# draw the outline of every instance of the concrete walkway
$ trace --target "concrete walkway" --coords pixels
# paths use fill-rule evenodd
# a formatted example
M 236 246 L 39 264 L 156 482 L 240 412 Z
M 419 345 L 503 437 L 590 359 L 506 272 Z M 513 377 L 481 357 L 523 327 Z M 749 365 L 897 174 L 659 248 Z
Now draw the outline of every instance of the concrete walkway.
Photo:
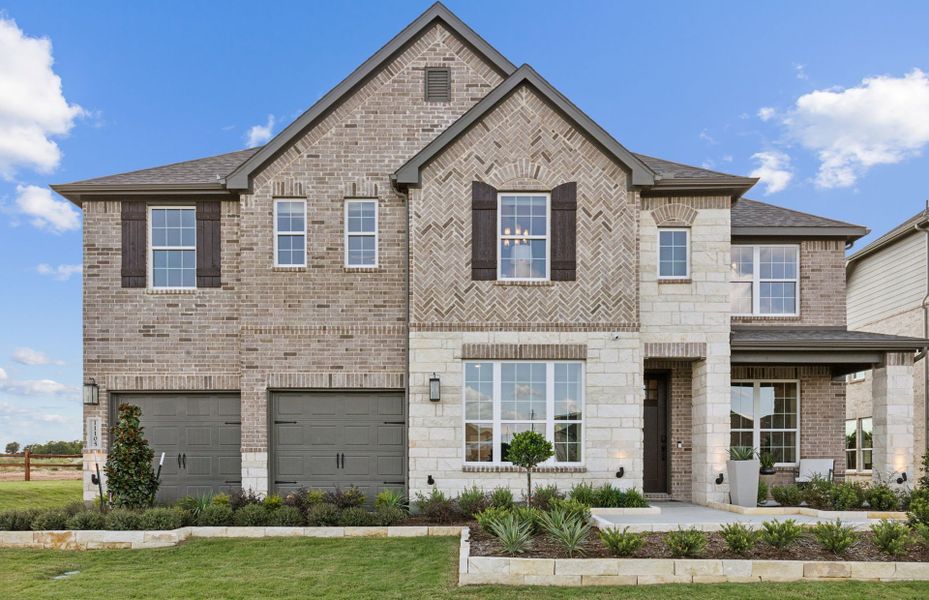
M 782 521 L 792 519 L 799 524 L 811 525 L 821 521 L 834 521 L 834 518 L 820 518 L 802 515 L 745 515 L 683 502 L 652 502 L 651 505 L 661 509 L 661 513 L 656 515 L 610 515 L 593 517 L 597 525 L 602 529 L 624 528 L 628 526 L 630 532 L 667 531 L 677 530 L 679 526 L 685 529 L 693 527 L 705 531 L 718 531 L 724 524 L 735 523 L 750 524 L 759 529 L 763 522 L 775 519 Z M 879 520 L 867 518 L 867 512 L 862 512 L 860 518 L 850 519 L 842 519 L 843 523 L 853 526 L 857 529 L 865 529 Z

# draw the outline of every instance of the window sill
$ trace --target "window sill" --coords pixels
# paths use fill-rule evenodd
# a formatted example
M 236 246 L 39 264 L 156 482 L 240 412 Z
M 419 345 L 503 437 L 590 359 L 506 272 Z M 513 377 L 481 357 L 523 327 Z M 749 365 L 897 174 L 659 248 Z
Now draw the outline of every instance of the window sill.
M 272 272 L 307 272 L 307 266 L 275 266 L 272 268 Z
M 198 288 L 178 288 L 172 289 L 150 288 L 146 288 L 145 293 L 148 295 L 190 295 L 198 293 Z
M 691 284 L 693 281 L 689 278 L 658 278 L 658 285 L 675 284 Z
M 530 281 L 512 280 L 514 281 L 504 280 L 495 280 L 493 283 L 494 286 L 504 286 L 527 287 L 550 287 L 554 286 L 554 282 L 550 280 Z
M 382 268 L 377 266 L 369 267 L 355 267 L 343 266 L 342 268 L 343 272 L 350 273 L 374 273 L 381 272 L 384 270 Z
M 798 321 L 802 320 L 800 315 L 732 315 L 732 321 L 737 322 L 764 321 L 770 321 L 775 322 L 780 321 L 785 322 Z
M 488 465 L 466 464 L 462 466 L 462 472 L 469 473 L 525 473 L 525 470 L 520 467 L 509 465 Z M 550 465 L 537 467 L 531 472 L 536 473 L 587 473 L 586 467 L 581 465 L 569 466 L 558 466 Z

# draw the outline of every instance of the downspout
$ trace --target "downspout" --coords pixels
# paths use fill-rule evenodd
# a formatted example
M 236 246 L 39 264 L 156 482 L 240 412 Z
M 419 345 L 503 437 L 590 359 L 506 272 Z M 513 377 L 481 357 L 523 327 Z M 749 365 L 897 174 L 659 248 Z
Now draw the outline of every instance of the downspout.
M 922 302 L 924 326 L 924 339 L 929 339 L 929 227 L 921 226 L 929 223 L 929 201 L 927 199 L 922 223 L 918 222 L 915 226 L 915 230 L 924 232 L 926 235 L 926 274 L 927 278 L 926 289 L 926 293 Z M 924 376 L 924 413 L 923 417 L 924 435 L 924 444 L 929 450 L 929 347 L 924 347 L 921 353 L 917 354 L 917 360 L 921 358 L 924 362 L 923 366 Z

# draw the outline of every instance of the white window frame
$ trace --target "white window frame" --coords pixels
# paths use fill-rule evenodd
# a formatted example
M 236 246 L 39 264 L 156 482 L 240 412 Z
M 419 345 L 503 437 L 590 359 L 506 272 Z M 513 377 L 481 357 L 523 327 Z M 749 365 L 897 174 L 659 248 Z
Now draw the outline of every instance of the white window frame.
M 195 270 L 196 271 L 197 249 L 196 222 L 196 205 L 180 204 L 178 205 L 151 205 L 147 207 L 146 239 L 147 251 L 147 288 L 154 290 L 186 290 L 197 289 L 196 278 L 196 273 L 193 286 L 162 286 L 158 287 L 154 286 L 154 262 L 153 260 L 154 250 L 181 250 L 185 251 L 194 250 L 194 256 Z M 153 218 L 152 214 L 154 210 L 163 210 L 166 209 L 186 209 L 193 210 L 195 219 L 194 238 L 194 246 L 163 246 L 153 247 L 152 233 L 153 223 Z
M 733 316 L 746 317 L 760 316 L 781 317 L 795 317 L 800 316 L 800 270 L 801 266 L 800 251 L 800 246 L 796 244 L 733 244 L 731 248 L 753 248 L 753 267 L 751 284 L 752 288 L 752 313 L 733 313 Z M 760 279 L 760 252 L 762 248 L 791 248 L 796 250 L 796 277 L 789 279 Z M 793 282 L 795 286 L 795 311 L 791 313 L 761 313 L 760 288 L 762 282 L 768 283 L 773 282 L 782 283 Z M 748 281 L 731 279 L 731 283 L 748 283 Z M 732 288 L 730 284 L 730 294 Z
M 656 272 L 659 280 L 678 280 L 689 279 L 691 275 L 691 237 L 689 228 L 659 227 L 657 235 L 656 258 Z M 665 276 L 661 274 L 661 232 L 683 232 L 685 235 L 685 274 L 678 276 Z
M 853 419 L 846 419 L 846 421 L 855 421 L 856 433 L 856 447 L 853 449 L 845 448 L 846 456 L 850 452 L 854 452 L 856 456 L 856 469 L 848 468 L 848 462 L 846 457 L 846 472 L 857 474 L 871 474 L 873 470 L 873 417 L 860 417 Z M 863 447 L 863 421 L 869 419 L 872 421 L 872 445 L 869 447 Z M 863 455 L 864 451 L 872 451 L 872 469 L 863 469 Z
M 527 360 L 492 360 L 471 359 L 462 361 L 462 390 L 461 394 L 462 420 L 462 436 L 463 464 L 470 466 L 512 466 L 510 462 L 502 460 L 502 425 L 506 423 L 526 423 L 526 420 L 501 420 L 501 411 L 502 363 L 546 364 L 546 403 L 545 438 L 554 445 L 554 425 L 579 423 L 581 428 L 581 461 L 557 462 L 555 453 L 549 460 L 539 464 L 546 466 L 584 466 L 587 455 L 587 429 L 586 372 L 584 361 L 568 360 L 535 361 Z M 555 364 L 580 364 L 580 380 L 582 416 L 581 420 L 555 420 L 554 415 L 554 380 Z M 467 365 L 476 363 L 491 364 L 493 369 L 493 397 L 492 420 L 480 419 L 468 420 L 466 411 L 467 391 L 466 379 Z M 467 461 L 467 439 L 466 430 L 468 422 L 483 425 L 492 425 L 493 433 L 493 454 L 494 458 L 493 462 Z M 538 420 L 529 423 L 542 421 Z
M 343 214 L 343 224 L 344 236 L 343 240 L 344 248 L 344 267 L 350 269 L 367 269 L 378 268 L 379 264 L 379 201 L 375 198 L 351 198 L 345 200 Z M 374 203 L 374 233 L 349 233 L 348 222 L 348 210 L 350 205 L 358 203 Z M 353 265 L 349 263 L 349 239 L 352 237 L 373 237 L 374 241 L 374 263 L 363 265 Z
M 762 384 L 775 383 L 790 383 L 795 384 L 797 392 L 797 415 L 795 428 L 775 429 L 768 428 L 763 431 L 778 432 L 795 432 L 795 455 L 798 461 L 787 463 L 779 462 L 774 465 L 780 467 L 794 467 L 799 465 L 801 445 L 801 406 L 802 402 L 800 381 L 796 379 L 733 379 L 730 385 L 745 384 L 753 384 L 753 427 L 752 432 L 753 442 L 752 446 L 756 453 L 760 452 L 761 428 L 760 406 L 761 398 L 760 390 Z M 747 431 L 742 428 L 735 431 Z
M 306 199 L 300 198 L 275 198 L 273 204 L 274 238 L 273 244 L 274 248 L 274 267 L 306 267 L 308 263 L 307 248 L 307 222 L 308 220 Z M 303 205 L 304 215 L 302 232 L 296 231 L 281 232 L 278 228 L 278 207 L 280 202 L 301 202 Z M 303 234 L 304 244 L 304 260 L 302 264 L 288 264 L 284 265 L 280 264 L 278 255 L 279 249 L 279 237 L 284 236 L 297 236 Z
M 857 371 L 846 375 L 846 383 L 855 383 L 864 381 L 866 372 L 864 371 Z
M 551 194 L 547 192 L 498 192 L 497 200 L 496 238 L 497 272 L 497 280 L 510 282 L 527 281 L 550 281 L 551 277 Z M 530 236 L 524 235 L 518 236 L 514 234 L 508 235 L 502 235 L 502 200 L 504 196 L 509 197 L 536 197 L 543 196 L 546 200 L 546 231 L 544 236 L 536 235 Z M 502 253 L 500 249 L 504 239 L 518 240 L 544 240 L 546 244 L 546 268 L 544 277 L 529 277 L 525 278 L 507 277 L 502 277 Z

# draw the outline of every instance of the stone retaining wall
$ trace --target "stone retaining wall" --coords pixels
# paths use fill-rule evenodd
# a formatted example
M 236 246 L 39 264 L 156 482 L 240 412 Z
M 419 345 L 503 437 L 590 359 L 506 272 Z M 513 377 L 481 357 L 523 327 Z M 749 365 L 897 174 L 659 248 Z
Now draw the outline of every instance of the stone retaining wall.
M 709 502 L 706 507 L 751 516 L 769 516 L 773 517 L 794 515 L 809 516 L 824 519 L 860 520 L 864 518 L 871 519 L 906 520 L 907 512 L 897 511 L 834 511 L 820 510 L 807 507 L 745 507 L 723 503 Z

